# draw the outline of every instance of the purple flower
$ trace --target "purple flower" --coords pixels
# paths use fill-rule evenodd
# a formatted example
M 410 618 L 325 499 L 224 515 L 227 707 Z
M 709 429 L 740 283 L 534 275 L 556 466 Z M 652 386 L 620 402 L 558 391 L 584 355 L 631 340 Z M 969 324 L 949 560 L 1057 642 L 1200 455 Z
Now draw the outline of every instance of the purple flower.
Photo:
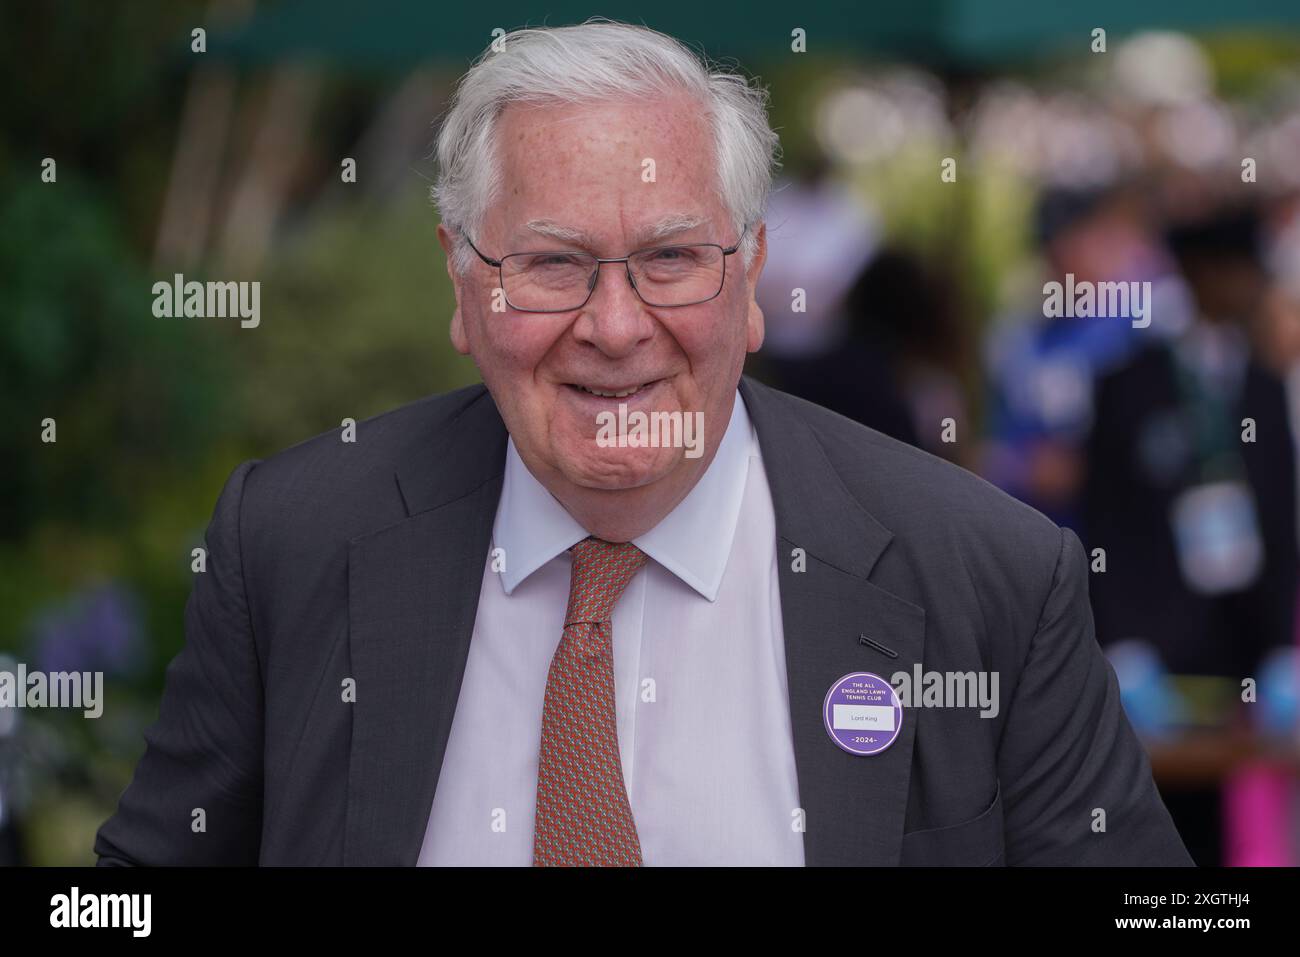
M 138 602 L 133 593 L 112 582 L 88 588 L 55 605 L 48 606 L 35 615 L 30 626 L 30 634 L 37 668 L 43 671 L 102 671 L 112 674 L 128 673 L 139 667 L 144 657 L 142 621 Z

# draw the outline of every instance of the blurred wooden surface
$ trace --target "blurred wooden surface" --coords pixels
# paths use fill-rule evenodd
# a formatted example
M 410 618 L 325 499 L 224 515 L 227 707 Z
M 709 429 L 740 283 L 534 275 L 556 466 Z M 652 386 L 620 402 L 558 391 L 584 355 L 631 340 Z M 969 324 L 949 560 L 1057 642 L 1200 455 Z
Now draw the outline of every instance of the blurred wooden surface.
M 1262 763 L 1287 768 L 1300 777 L 1300 743 L 1283 738 L 1265 738 L 1245 729 L 1189 731 L 1163 740 L 1144 740 L 1156 781 L 1162 787 L 1197 787 L 1220 782 L 1233 771 L 1247 764 Z

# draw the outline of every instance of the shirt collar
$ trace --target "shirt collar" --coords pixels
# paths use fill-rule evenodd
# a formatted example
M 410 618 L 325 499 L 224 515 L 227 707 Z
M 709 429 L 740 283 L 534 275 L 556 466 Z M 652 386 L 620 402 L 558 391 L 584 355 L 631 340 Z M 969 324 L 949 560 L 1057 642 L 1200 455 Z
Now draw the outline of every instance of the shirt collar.
M 644 553 L 711 602 L 716 599 L 733 541 L 752 454 L 756 454 L 756 442 L 743 400 L 737 391 L 728 425 L 713 461 L 684 499 L 653 528 L 633 541 Z M 494 546 L 504 549 L 505 566 L 500 576 L 505 592 L 510 595 L 527 576 L 589 534 L 526 468 L 511 438 L 508 442 L 502 491 L 493 529 Z

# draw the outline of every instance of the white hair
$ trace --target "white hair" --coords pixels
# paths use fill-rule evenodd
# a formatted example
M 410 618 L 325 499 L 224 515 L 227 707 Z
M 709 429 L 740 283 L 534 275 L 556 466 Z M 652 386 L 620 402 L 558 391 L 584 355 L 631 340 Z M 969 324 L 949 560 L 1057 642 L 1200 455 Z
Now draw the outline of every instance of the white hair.
M 595 17 L 577 26 L 515 29 L 482 54 L 460 80 L 438 134 L 436 149 L 438 171 L 430 194 L 445 224 L 456 230 L 452 267 L 463 273 L 475 258 L 464 238 L 466 230 L 476 239 L 484 217 L 502 185 L 495 125 L 502 111 L 509 103 L 576 103 L 686 91 L 698 101 L 713 133 L 718 193 L 738 235 L 746 225 L 751 227 L 741 238 L 740 252 L 747 268 L 756 250 L 755 229 L 766 208 L 779 155 L 779 142 L 767 119 L 767 92 L 743 76 L 720 68 L 676 39 L 646 27 Z

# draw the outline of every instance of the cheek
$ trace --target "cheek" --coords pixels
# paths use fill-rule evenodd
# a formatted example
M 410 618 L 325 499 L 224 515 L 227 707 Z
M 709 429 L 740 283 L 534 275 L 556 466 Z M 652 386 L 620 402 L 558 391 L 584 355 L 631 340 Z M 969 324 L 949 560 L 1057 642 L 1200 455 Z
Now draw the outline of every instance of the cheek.
M 676 332 L 678 341 L 696 369 L 709 369 L 715 374 L 721 369 L 729 367 L 746 353 L 747 331 L 747 311 L 739 301 L 728 301 L 725 308 L 680 325 Z
M 684 351 L 694 358 L 704 359 L 707 355 L 730 354 L 732 345 L 742 336 L 746 312 L 742 299 L 731 277 L 728 277 L 726 290 L 713 301 L 697 307 L 690 307 L 668 314 L 665 322 Z
M 553 317 L 542 317 L 509 313 L 496 313 L 489 309 L 478 311 L 471 326 L 473 331 L 470 337 L 471 351 L 480 368 L 487 367 L 508 375 L 521 376 L 534 370 L 551 349 L 562 330 L 562 325 L 555 323 Z
M 729 313 L 688 318 L 669 327 L 687 363 L 686 375 L 678 378 L 676 390 L 677 401 L 684 408 L 708 411 L 728 390 L 726 385 L 734 385 L 733 378 L 738 375 L 746 354 L 744 321 L 735 319 Z

